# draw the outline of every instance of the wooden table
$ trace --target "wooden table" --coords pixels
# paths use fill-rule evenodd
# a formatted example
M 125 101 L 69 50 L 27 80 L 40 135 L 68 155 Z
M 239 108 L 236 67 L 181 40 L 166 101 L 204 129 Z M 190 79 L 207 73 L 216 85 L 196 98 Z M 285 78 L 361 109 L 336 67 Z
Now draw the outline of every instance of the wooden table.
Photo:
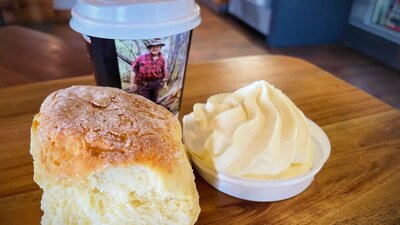
M 196 174 L 196 184 L 200 195 L 201 213 L 197 224 L 331 224 L 335 223 L 354 224 L 398 224 L 400 220 L 400 112 L 367 94 L 302 60 L 280 56 L 252 56 L 193 65 L 188 65 L 181 115 L 190 112 L 195 102 L 204 102 L 210 95 L 222 92 L 232 91 L 255 80 L 264 79 L 273 84 L 287 94 L 307 116 L 321 126 L 330 138 L 332 149 L 330 158 L 307 190 L 301 194 L 288 200 L 270 203 L 261 203 L 245 201 L 228 196 L 214 189 Z M 38 111 L 41 102 L 52 91 L 75 84 L 94 84 L 92 76 L 50 81 L 0 89 L 0 138 L 2 143 L 0 147 L 0 224 L 38 224 L 42 213 L 40 209 L 41 191 L 32 179 L 33 173 L 32 159 L 29 153 L 29 130 L 33 115 Z
M 7 26 L 0 28 L 0 87 L 5 87 L 13 85 L 19 85 L 34 82 L 55 79 L 59 79 L 68 76 L 75 75 L 75 76 L 87 74 L 91 72 L 89 60 L 86 53 L 84 41 L 78 44 L 68 43 L 64 40 L 52 35 L 19 26 Z

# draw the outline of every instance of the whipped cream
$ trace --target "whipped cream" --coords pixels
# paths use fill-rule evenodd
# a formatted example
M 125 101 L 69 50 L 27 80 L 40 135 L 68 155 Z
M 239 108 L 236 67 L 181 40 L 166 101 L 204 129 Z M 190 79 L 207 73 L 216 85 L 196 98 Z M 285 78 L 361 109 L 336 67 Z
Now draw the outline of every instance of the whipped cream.
M 310 170 L 312 162 L 311 138 L 310 129 L 303 114 L 288 97 L 279 90 L 265 81 L 257 81 L 232 93 L 218 94 L 210 97 L 205 104 L 195 104 L 193 112 L 183 117 L 183 135 L 184 141 L 191 156 L 201 161 L 205 165 L 229 176 L 257 179 L 270 179 L 287 178 L 303 174 Z

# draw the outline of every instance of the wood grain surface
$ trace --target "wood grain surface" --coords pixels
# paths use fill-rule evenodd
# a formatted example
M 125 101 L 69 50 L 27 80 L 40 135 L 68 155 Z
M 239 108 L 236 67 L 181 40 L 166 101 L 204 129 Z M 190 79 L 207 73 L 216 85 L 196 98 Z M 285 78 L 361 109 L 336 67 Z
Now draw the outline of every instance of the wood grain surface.
M 331 142 L 332 148 L 330 157 L 309 188 L 299 195 L 287 200 L 270 203 L 251 202 L 234 198 L 217 191 L 208 184 L 196 173 L 196 182 L 200 197 L 201 213 L 197 224 L 400 224 L 400 112 L 382 102 L 310 64 L 298 59 L 280 56 L 252 56 L 192 65 L 188 65 L 181 112 L 181 116 L 191 111 L 194 103 L 203 102 L 212 94 L 231 91 L 257 80 L 267 80 L 288 95 L 307 117 L 319 124 L 327 134 Z M 0 166 L 0 224 L 39 224 L 42 213 L 40 207 L 41 191 L 32 179 L 33 173 L 32 159 L 29 153 L 29 129 L 34 114 L 38 112 L 41 103 L 48 94 L 55 90 L 77 84 L 95 84 L 92 76 L 80 77 L 36 83 L 0 89 Z
M 5 87 L 30 83 L 34 81 L 40 81 L 52 79 L 59 79 L 68 76 L 80 76 L 91 72 L 89 61 L 85 49 L 85 45 L 83 39 L 80 45 L 73 45 L 66 43 L 61 39 L 45 33 L 18 26 L 8 26 L 0 28 L 0 87 Z M 82 75 L 81 71 L 86 71 Z

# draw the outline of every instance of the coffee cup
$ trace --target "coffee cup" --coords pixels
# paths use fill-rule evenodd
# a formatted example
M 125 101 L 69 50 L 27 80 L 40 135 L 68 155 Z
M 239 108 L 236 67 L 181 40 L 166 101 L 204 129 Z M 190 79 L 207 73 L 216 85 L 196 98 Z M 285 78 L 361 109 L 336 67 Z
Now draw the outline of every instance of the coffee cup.
M 71 28 L 82 34 L 86 43 L 88 54 L 92 64 L 96 82 L 100 86 L 107 86 L 120 88 L 130 93 L 141 95 L 165 107 L 177 116 L 180 108 L 192 31 L 201 22 L 199 6 L 192 0 L 104 0 L 79 0 L 71 12 L 72 16 L 70 23 Z

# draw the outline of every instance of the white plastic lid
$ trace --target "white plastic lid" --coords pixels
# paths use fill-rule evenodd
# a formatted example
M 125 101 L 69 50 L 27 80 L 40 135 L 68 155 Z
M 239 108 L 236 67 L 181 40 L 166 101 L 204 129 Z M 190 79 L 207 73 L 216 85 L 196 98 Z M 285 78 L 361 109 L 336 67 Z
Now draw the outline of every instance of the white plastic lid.
M 70 23 L 71 28 L 80 33 L 91 36 L 113 39 L 140 39 L 162 37 L 178 34 L 187 31 L 191 30 L 200 24 L 201 20 L 200 15 L 200 7 L 192 0 L 79 0 L 71 12 L 72 16 Z

